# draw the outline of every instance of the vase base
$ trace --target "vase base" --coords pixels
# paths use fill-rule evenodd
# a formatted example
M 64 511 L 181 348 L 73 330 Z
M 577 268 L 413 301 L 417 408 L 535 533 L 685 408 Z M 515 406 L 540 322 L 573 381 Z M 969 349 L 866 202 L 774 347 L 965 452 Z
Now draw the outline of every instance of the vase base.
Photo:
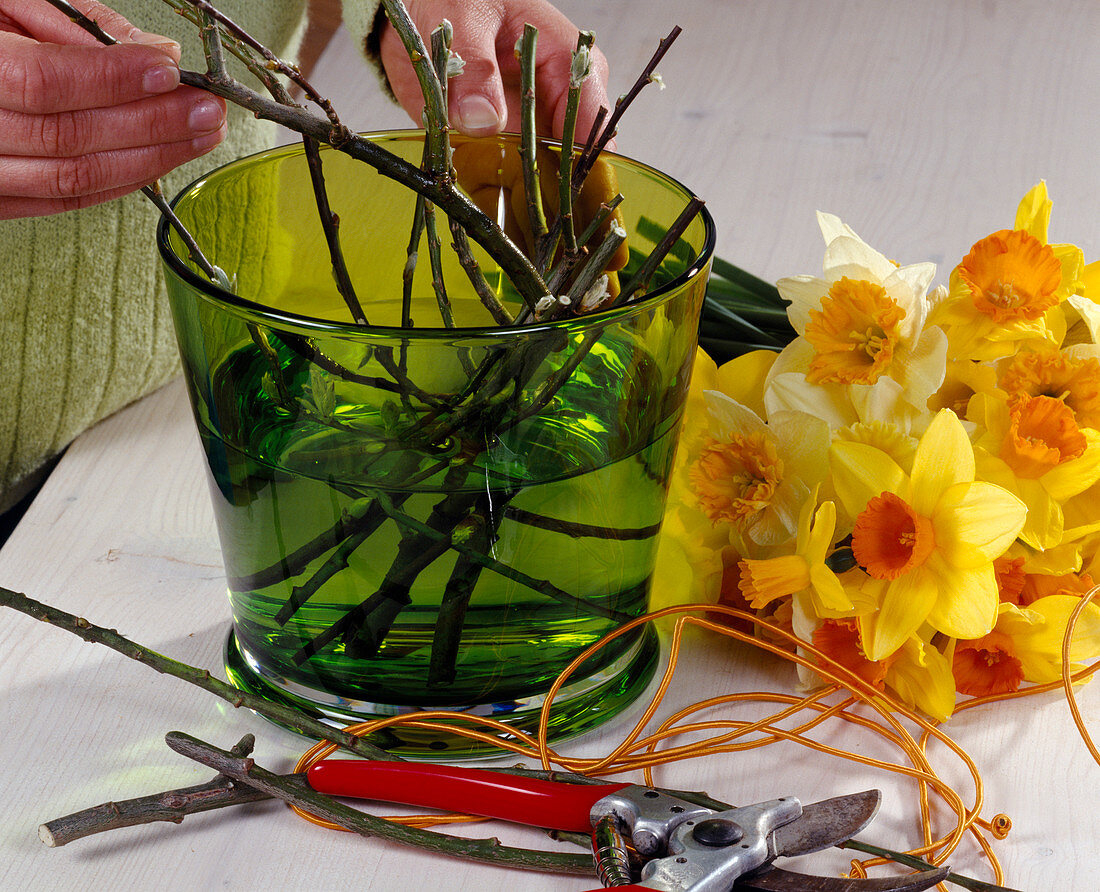
M 455 716 L 445 723 L 456 727 L 485 729 L 462 719 L 466 716 L 489 717 L 534 737 L 537 733 L 545 692 L 517 699 L 463 706 L 405 706 L 327 697 L 321 692 L 303 690 L 266 671 L 243 650 L 231 630 L 225 646 L 225 666 L 229 681 L 237 688 L 281 704 L 291 706 L 335 728 L 360 722 L 443 708 Z M 583 679 L 570 679 L 554 698 L 547 737 L 552 744 L 592 731 L 629 707 L 646 688 L 656 669 L 659 652 L 657 633 L 648 626 L 635 644 L 611 664 Z M 506 753 L 500 747 L 459 734 L 397 725 L 368 736 L 371 743 L 395 755 L 409 759 L 458 760 L 500 757 Z

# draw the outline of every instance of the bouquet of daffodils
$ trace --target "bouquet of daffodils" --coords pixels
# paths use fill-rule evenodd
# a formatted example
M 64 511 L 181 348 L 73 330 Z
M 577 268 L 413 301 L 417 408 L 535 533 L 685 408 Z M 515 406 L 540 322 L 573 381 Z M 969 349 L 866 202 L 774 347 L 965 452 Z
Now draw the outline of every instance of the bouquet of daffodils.
M 1079 247 L 1047 242 L 1051 203 L 1041 182 L 1020 203 L 1014 227 L 982 238 L 950 274 L 949 285 L 933 288 L 934 263 L 899 266 L 865 243 L 834 215 L 818 214 L 826 246 L 823 277 L 795 276 L 777 282 L 795 338 L 780 351 L 750 351 L 718 367 L 700 350 L 666 518 L 655 597 L 675 601 L 709 601 L 740 607 L 787 629 L 874 685 L 941 721 L 952 714 L 958 692 L 977 697 L 1012 692 L 1024 682 L 1047 683 L 1061 678 L 1063 640 L 1070 615 L 1100 576 L 1100 262 L 1085 265 Z M 1069 657 L 1075 664 L 1100 657 L 1100 606 L 1090 603 L 1078 617 Z M 813 686 L 815 674 L 803 670 L 802 683 Z

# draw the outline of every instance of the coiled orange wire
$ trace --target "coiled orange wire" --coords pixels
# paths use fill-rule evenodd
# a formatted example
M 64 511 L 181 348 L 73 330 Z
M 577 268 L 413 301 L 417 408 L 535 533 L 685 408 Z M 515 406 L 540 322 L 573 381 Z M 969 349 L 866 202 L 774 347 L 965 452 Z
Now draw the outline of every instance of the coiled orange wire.
M 463 720 L 485 729 L 454 727 L 454 712 L 426 711 L 358 723 L 344 729 L 360 737 L 399 724 L 423 730 L 441 731 L 490 744 L 529 759 L 537 759 L 546 770 L 556 767 L 579 774 L 604 776 L 641 769 L 646 784 L 653 785 L 653 767 L 684 759 L 751 749 L 786 740 L 828 755 L 914 779 L 918 786 L 922 844 L 907 853 L 938 865 L 945 862 L 969 833 L 988 859 L 997 884 L 1004 884 L 1004 872 L 987 836 L 1003 840 L 1011 829 L 1011 819 L 1002 814 L 983 820 L 984 789 L 980 771 L 969 755 L 934 722 L 914 712 L 836 662 L 809 643 L 751 613 L 716 604 L 693 604 L 662 609 L 625 623 L 577 656 L 556 679 L 543 704 L 536 737 L 493 719 L 463 715 Z M 657 689 L 645 711 L 620 744 L 600 759 L 570 758 L 552 749 L 548 741 L 549 720 L 555 697 L 568 678 L 591 655 L 615 639 L 644 624 L 675 616 L 668 662 Z M 647 735 L 642 736 L 659 709 L 674 677 L 687 625 L 699 628 L 752 645 L 813 670 L 830 684 L 806 696 L 764 691 L 721 695 L 697 702 L 674 713 Z M 1080 615 L 1100 592 L 1100 584 L 1085 594 L 1069 618 L 1062 642 L 1062 680 L 1003 694 L 971 699 L 956 706 L 956 712 L 999 701 L 1063 689 L 1078 731 L 1094 759 L 1100 764 L 1100 754 L 1080 713 L 1073 687 L 1100 670 L 1100 660 L 1075 673 L 1070 660 L 1072 638 Z M 815 740 L 807 734 L 829 720 L 838 720 L 875 734 L 900 750 L 907 764 L 868 757 Z M 928 743 L 934 740 L 946 747 L 966 767 L 974 784 L 969 804 L 932 766 L 927 757 Z M 734 719 L 686 721 L 701 712 L 739 703 L 780 704 L 784 707 L 766 718 L 750 721 Z M 453 814 L 389 817 L 392 821 L 418 827 L 486 820 L 475 816 Z M 935 794 L 956 817 L 948 833 L 934 839 L 930 794 Z M 334 752 L 338 746 L 321 741 L 301 756 L 294 771 L 304 771 Z M 707 617 L 745 620 L 791 649 Z M 889 862 L 884 857 L 852 860 L 851 877 L 867 877 L 867 869 Z M 696 742 L 657 748 L 684 733 L 717 732 L 715 736 Z M 811 715 L 793 730 L 777 724 L 804 711 Z M 343 830 L 292 805 L 299 816 L 321 826 Z M 851 695 L 832 706 L 822 701 L 844 689 Z M 920 728 L 919 741 L 905 728 L 901 718 Z M 861 704 L 877 713 L 877 719 L 852 710 Z

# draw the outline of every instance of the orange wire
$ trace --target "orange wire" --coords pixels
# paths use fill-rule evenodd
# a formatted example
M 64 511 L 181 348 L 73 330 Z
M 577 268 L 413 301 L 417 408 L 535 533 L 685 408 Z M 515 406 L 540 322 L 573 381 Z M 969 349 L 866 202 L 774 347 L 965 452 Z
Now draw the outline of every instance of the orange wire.
M 1095 761 L 1100 765 L 1100 753 L 1090 734 L 1081 714 L 1073 687 L 1073 679 L 1070 674 L 1070 662 L 1072 639 L 1079 617 L 1100 591 L 1100 584 L 1088 591 L 1074 609 L 1068 621 L 1062 644 L 1062 683 L 1074 722 L 1087 748 Z M 1095 669 L 1100 663 L 1090 668 Z
M 535 737 L 497 720 L 463 714 L 458 717 L 473 727 L 454 726 L 452 711 L 426 711 L 361 722 L 344 730 L 360 737 L 398 724 L 421 730 L 442 731 L 489 744 L 525 758 L 538 759 L 545 771 L 555 766 L 575 773 L 604 775 L 640 770 L 650 786 L 654 767 L 689 758 L 752 749 L 782 740 L 862 765 L 912 778 L 917 784 L 923 844 L 909 853 L 942 864 L 970 834 L 988 860 L 997 883 L 1004 883 L 1004 873 L 986 834 L 1002 840 L 1011 828 L 1011 819 L 999 813 L 990 822 L 980 817 L 985 791 L 977 764 L 935 723 L 927 720 L 783 628 L 747 612 L 717 604 L 696 604 L 665 608 L 627 622 L 584 650 L 560 673 L 545 697 Z M 627 735 L 611 752 L 599 759 L 569 758 L 551 749 L 549 742 L 549 721 L 554 700 L 568 679 L 585 660 L 609 643 L 644 624 L 676 615 L 666 668 L 649 705 Z M 656 730 L 645 734 L 674 680 L 687 624 L 738 640 L 810 669 L 829 684 L 824 688 L 804 696 L 771 692 L 739 692 L 713 697 L 684 707 L 663 720 Z M 1073 633 L 1080 614 L 1100 591 L 1100 584 L 1086 594 L 1069 619 L 1062 647 L 1062 681 L 1029 687 L 1014 693 L 968 700 L 956 706 L 957 711 L 1000 700 L 1063 688 L 1079 731 L 1094 758 L 1100 764 L 1100 755 L 1081 717 L 1072 687 L 1100 670 L 1100 661 L 1075 673 L 1069 660 Z M 857 754 L 817 741 L 806 735 L 829 720 L 838 720 L 873 733 L 903 752 L 907 765 Z M 973 783 L 973 802 L 967 807 L 961 794 L 933 768 L 927 757 L 927 744 L 934 739 L 946 747 L 967 768 Z M 783 705 L 765 718 L 688 721 L 703 711 L 748 703 Z M 955 814 L 955 825 L 941 838 L 933 838 L 931 792 Z M 386 819 L 418 826 L 487 820 L 467 815 L 418 815 Z M 787 647 L 692 613 L 746 620 Z M 302 772 L 337 750 L 337 745 L 321 742 L 308 749 L 294 769 Z M 866 876 L 866 868 L 888 863 L 879 857 L 852 861 L 851 876 Z M 661 745 L 681 735 L 711 732 L 715 736 L 658 750 Z M 320 826 L 342 829 L 292 806 L 298 815 Z M 790 730 L 778 725 L 807 712 L 811 715 Z M 851 696 L 831 705 L 822 701 L 845 689 Z M 919 741 L 901 723 L 899 716 L 921 729 Z M 871 708 L 876 718 L 852 710 L 860 705 Z

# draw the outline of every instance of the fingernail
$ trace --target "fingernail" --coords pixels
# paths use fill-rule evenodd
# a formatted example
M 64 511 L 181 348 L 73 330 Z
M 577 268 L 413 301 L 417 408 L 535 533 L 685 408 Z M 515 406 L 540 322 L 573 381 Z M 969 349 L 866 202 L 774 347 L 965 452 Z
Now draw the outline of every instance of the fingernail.
M 147 93 L 154 94 L 169 92 L 179 85 L 179 72 L 176 67 L 168 65 L 158 65 L 147 70 L 143 78 L 143 87 Z
M 135 43 L 163 48 L 167 52 L 178 56 L 181 49 L 179 43 L 167 37 L 160 35 L 144 32 L 136 29 L 130 36 L 130 40 Z
M 458 104 L 458 127 L 462 132 L 472 135 L 489 135 L 497 133 L 501 129 L 502 123 L 500 114 L 494 105 L 485 97 L 481 95 L 474 94 L 462 98 Z
M 188 123 L 191 130 L 198 133 L 205 133 L 219 128 L 225 118 L 222 105 L 214 99 L 204 98 L 197 102 L 189 114 Z
M 193 139 L 191 145 L 194 152 L 201 154 L 208 152 L 214 148 L 222 142 L 226 134 L 226 129 L 224 125 L 213 132 Z

